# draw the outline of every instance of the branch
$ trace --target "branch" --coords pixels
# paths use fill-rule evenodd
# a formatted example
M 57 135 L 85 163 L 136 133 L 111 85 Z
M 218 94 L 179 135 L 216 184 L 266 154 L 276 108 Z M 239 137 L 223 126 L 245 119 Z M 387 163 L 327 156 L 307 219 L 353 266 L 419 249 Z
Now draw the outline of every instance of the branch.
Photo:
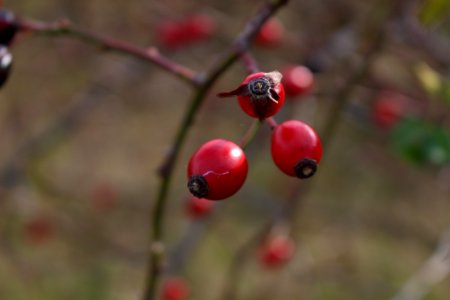
M 248 48 L 251 42 L 265 22 L 280 8 L 288 2 L 287 0 L 278 0 L 266 3 L 248 23 L 243 31 L 234 42 L 234 46 L 226 52 L 223 56 L 204 76 L 197 90 L 191 100 L 182 120 L 172 145 L 172 149 L 165 159 L 160 169 L 161 183 L 157 194 L 156 201 L 151 217 L 151 223 L 152 245 L 150 248 L 150 254 L 151 258 L 148 273 L 147 286 L 144 297 L 145 300 L 151 300 L 155 299 L 157 282 L 162 270 L 164 263 L 164 249 L 162 242 L 164 235 L 162 223 L 163 223 L 168 193 L 175 165 L 177 161 L 189 130 L 194 122 L 195 117 L 207 94 L 212 86 L 220 77 Z
M 188 68 L 175 62 L 161 54 L 156 47 L 142 48 L 135 46 L 124 41 L 109 37 L 103 36 L 95 32 L 81 29 L 74 26 L 67 20 L 63 20 L 55 22 L 44 22 L 22 19 L 17 20 L 20 30 L 53 36 L 66 36 L 75 38 L 98 47 L 105 50 L 109 50 L 135 57 L 154 64 L 166 71 L 175 75 L 191 85 L 196 86 L 200 85 L 199 78 L 195 72 Z
M 401 289 L 391 300 L 419 300 L 425 297 L 434 286 L 446 278 L 450 272 L 450 230 L 447 230 L 441 237 L 439 244 L 435 251 L 416 273 L 407 281 Z

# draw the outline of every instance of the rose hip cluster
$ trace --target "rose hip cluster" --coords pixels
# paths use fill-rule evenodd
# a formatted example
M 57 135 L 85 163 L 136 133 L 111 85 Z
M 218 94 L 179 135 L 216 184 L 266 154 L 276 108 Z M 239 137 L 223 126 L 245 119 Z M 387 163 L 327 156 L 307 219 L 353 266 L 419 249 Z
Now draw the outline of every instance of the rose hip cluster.
M 6 10 L 0 9 L 0 87 L 2 87 L 7 80 L 11 69 L 12 61 L 12 56 L 8 49 L 12 42 L 18 29 L 15 16 L 10 12 Z
M 243 148 L 231 141 L 223 139 L 215 139 L 205 143 L 192 155 L 187 168 L 189 190 L 195 197 L 213 200 L 221 200 L 229 197 L 236 193 L 243 185 L 246 179 L 248 171 L 248 163 Z M 322 155 L 322 148 L 319 136 L 309 125 L 297 120 L 288 120 L 274 127 L 272 134 L 271 151 L 273 161 L 279 169 L 287 175 L 303 179 L 311 177 L 316 171 Z M 285 88 L 282 82 L 283 75 L 278 70 L 266 73 L 258 72 L 247 76 L 237 88 L 231 91 L 219 93 L 218 97 L 229 97 L 236 96 L 241 109 L 249 116 L 262 120 L 273 116 L 280 110 L 285 100 Z M 305 73 L 303 69 L 287 68 L 289 88 L 301 94 L 310 89 L 312 80 Z M 308 78 L 309 85 L 304 88 L 294 88 L 296 81 L 292 79 L 292 73 L 298 73 L 303 78 Z

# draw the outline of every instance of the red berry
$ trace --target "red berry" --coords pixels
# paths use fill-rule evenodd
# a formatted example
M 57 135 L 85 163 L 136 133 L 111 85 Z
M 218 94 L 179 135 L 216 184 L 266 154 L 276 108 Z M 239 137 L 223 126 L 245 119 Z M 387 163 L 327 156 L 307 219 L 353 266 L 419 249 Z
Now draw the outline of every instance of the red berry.
M 373 110 L 373 114 L 374 120 L 378 126 L 385 128 L 389 128 L 393 126 L 401 119 L 407 115 L 410 102 L 408 98 L 400 94 L 395 93 L 391 92 L 383 92 L 376 98 Z
M 177 22 L 171 21 L 167 21 L 162 23 L 158 25 L 156 29 L 157 33 L 157 37 L 162 45 L 168 48 L 176 48 L 185 43 L 185 37 L 181 26 Z
M 290 238 L 282 235 L 278 236 L 271 237 L 263 243 L 260 249 L 260 259 L 264 266 L 271 268 L 279 267 L 287 263 L 292 257 L 294 253 L 295 249 L 295 245 L 294 241 Z
M 12 64 L 12 56 L 7 47 L 3 46 L 0 45 L 0 88 L 4 85 L 7 80 L 9 76 Z
M 103 212 L 112 210 L 117 204 L 118 199 L 118 195 L 116 189 L 111 185 L 107 183 L 103 183 L 94 187 L 91 197 L 92 206 L 97 210 Z
M 215 24 L 213 19 L 206 15 L 198 14 L 176 21 L 167 21 L 160 24 L 157 28 L 157 37 L 164 46 L 168 48 L 178 48 L 208 38 L 212 34 L 215 29 Z
M 284 33 L 284 28 L 282 24 L 278 19 L 272 18 L 267 21 L 262 27 L 258 33 L 255 41 L 258 45 L 265 46 L 275 46 L 279 45 L 282 40 Z
M 24 227 L 24 233 L 27 239 L 34 244 L 41 244 L 49 240 L 53 235 L 54 228 L 52 224 L 49 219 L 43 216 L 39 216 L 32 219 L 27 222 Z
M 272 135 L 271 151 L 273 160 L 281 171 L 290 176 L 301 178 L 307 178 L 313 176 L 322 157 L 322 148 L 319 136 L 317 134 L 310 126 L 300 121 L 291 120 L 282 123 L 275 128 Z
M 212 210 L 214 206 L 214 202 L 211 201 L 206 199 L 194 197 L 190 197 L 186 204 L 186 209 L 189 216 L 195 219 L 198 219 L 207 216 Z
M 188 170 L 188 179 L 189 177 L 188 187 L 190 191 L 194 196 L 211 200 L 221 200 L 229 197 L 237 192 L 243 184 L 246 178 L 248 170 L 248 164 L 244 151 L 237 145 L 230 141 L 222 139 L 216 139 L 203 144 L 194 154 L 189 161 Z
M 162 296 L 163 300 L 182 300 L 187 299 L 189 293 L 189 289 L 187 284 L 185 280 L 181 278 L 173 277 L 175 278 L 170 278 L 165 281 L 162 287 Z
M 293 65 L 285 68 L 282 73 L 283 75 L 282 83 L 283 83 L 287 95 L 292 97 L 304 95 L 308 93 L 313 89 L 314 83 L 314 75 L 307 67 L 299 65 Z
M 18 29 L 16 22 L 16 18 L 14 14 L 9 11 L 2 9 L 0 9 L 0 45 L 6 45 L 6 46 L 10 45 Z
M 201 14 L 196 14 L 198 15 L 193 15 L 189 17 L 184 21 L 184 25 L 185 35 L 189 37 L 190 41 L 197 41 L 205 39 L 211 36 L 215 29 L 215 24 L 214 20 L 207 15 Z
M 252 117 L 264 119 L 274 115 L 280 110 L 284 103 L 285 97 L 285 93 L 284 88 L 281 82 L 282 75 L 277 70 L 272 72 L 266 73 L 262 72 L 254 73 L 246 77 L 237 89 L 229 92 L 223 92 L 218 94 L 219 97 L 224 97 L 237 96 L 239 104 L 243 111 Z

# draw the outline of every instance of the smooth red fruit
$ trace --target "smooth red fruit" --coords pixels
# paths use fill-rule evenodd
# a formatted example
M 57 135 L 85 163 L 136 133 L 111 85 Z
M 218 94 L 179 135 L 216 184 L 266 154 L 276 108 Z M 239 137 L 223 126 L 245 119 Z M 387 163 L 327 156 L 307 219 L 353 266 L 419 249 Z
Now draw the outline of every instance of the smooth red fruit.
M 375 123 L 379 126 L 383 128 L 390 128 L 403 118 L 409 113 L 410 102 L 407 97 L 397 93 L 389 92 L 382 92 L 377 97 L 374 104 L 373 111 L 373 116 Z
M 264 242 L 260 249 L 260 257 L 261 263 L 265 266 L 269 268 L 274 268 L 279 267 L 287 263 L 291 259 L 294 254 L 295 250 L 295 243 L 290 237 L 286 236 L 275 236 L 270 238 Z
M 0 9 L 0 44 L 3 45 L 9 46 L 14 38 L 15 35 L 18 29 L 16 22 L 16 18 L 14 14 L 12 12 L 2 9 Z
M 46 242 L 52 238 L 54 231 L 53 226 L 49 219 L 43 216 L 38 216 L 28 221 L 24 226 L 24 233 L 26 237 L 31 243 L 36 244 L 42 244 Z
M 292 97 L 304 95 L 309 93 L 313 89 L 314 85 L 314 75 L 307 67 L 299 65 L 292 65 L 287 67 L 282 71 L 283 76 L 282 81 L 287 95 Z
M 264 24 L 258 33 L 255 40 L 256 43 L 261 46 L 278 46 L 281 42 L 283 38 L 284 32 L 284 28 L 282 24 L 279 20 L 275 18 L 271 18 Z
M 272 134 L 271 151 L 273 160 L 281 171 L 290 176 L 301 178 L 307 178 L 313 176 L 322 157 L 322 148 L 319 136 L 317 134 L 310 126 L 300 121 L 295 120 L 291 120 L 282 123 L 275 128 Z
M 248 171 L 248 164 L 244 151 L 237 145 L 230 141 L 222 139 L 216 139 L 203 144 L 194 154 L 190 159 L 187 172 L 189 180 L 188 185 L 190 191 L 194 196 L 211 200 L 221 200 L 229 197 L 237 192 L 241 187 L 245 181 Z
M 12 56 L 7 47 L 3 46 L 0 45 L 0 87 L 2 87 L 6 82 L 9 77 L 12 65 Z
M 187 213 L 191 218 L 198 219 L 202 218 L 210 214 L 214 206 L 214 202 L 211 201 L 206 199 L 194 197 L 190 197 L 186 204 L 186 209 Z
M 111 185 L 107 183 L 104 183 L 96 185 L 92 191 L 91 201 L 93 208 L 101 212 L 111 211 L 116 206 L 118 201 L 118 197 L 117 190 Z
M 170 278 L 165 281 L 162 287 L 162 296 L 163 300 L 182 300 L 187 299 L 189 293 L 189 289 L 187 284 L 185 280 L 181 278 L 175 277 L 174 278 Z

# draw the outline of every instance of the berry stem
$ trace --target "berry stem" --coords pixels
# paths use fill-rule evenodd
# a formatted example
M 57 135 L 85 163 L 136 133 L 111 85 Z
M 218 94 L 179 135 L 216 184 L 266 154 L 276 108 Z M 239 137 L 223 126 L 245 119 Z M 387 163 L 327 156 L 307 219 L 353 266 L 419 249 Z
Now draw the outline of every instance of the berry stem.
M 239 144 L 241 148 L 245 150 L 245 149 L 250 143 L 253 139 L 260 128 L 262 123 L 260 120 L 257 120 L 255 119 L 247 130 L 244 134 Z
M 265 121 L 267 123 L 271 130 L 274 130 L 278 125 L 278 124 L 274 118 L 272 117 L 268 117 L 270 118 L 266 118 Z
M 243 54 L 241 58 L 241 59 L 249 74 L 256 73 L 260 72 L 260 68 L 259 68 L 257 63 L 252 54 L 248 51 L 244 53 Z
M 21 30 L 42 34 L 54 36 L 67 36 L 75 38 L 87 43 L 97 46 L 105 50 L 109 50 L 132 56 L 154 64 L 166 71 L 171 73 L 192 85 L 197 87 L 200 83 L 200 80 L 196 73 L 192 70 L 171 60 L 160 53 L 156 47 L 143 48 L 135 46 L 124 41 L 101 35 L 95 32 L 78 28 L 73 25 L 67 20 L 63 20 L 55 22 L 43 22 L 31 20 L 20 19 L 17 24 Z

